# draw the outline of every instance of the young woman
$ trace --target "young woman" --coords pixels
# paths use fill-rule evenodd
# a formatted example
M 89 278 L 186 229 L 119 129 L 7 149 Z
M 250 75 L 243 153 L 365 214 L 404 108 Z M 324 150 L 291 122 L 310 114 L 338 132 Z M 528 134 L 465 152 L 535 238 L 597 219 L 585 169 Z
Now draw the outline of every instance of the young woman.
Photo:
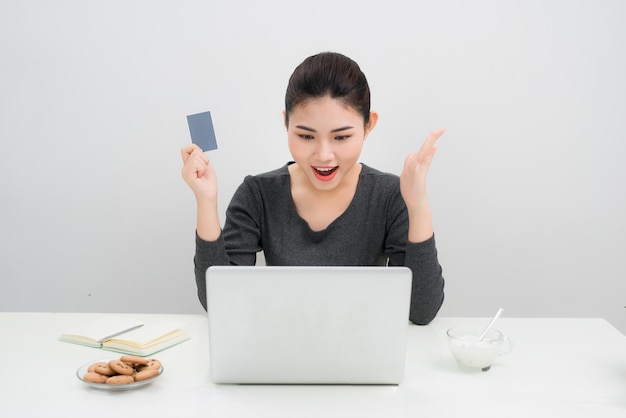
M 210 265 L 255 265 L 257 252 L 263 251 L 267 265 L 376 265 L 407 266 L 414 272 L 409 320 L 418 324 L 428 324 L 436 315 L 444 299 L 444 281 L 438 260 L 433 231 L 431 213 L 426 194 L 426 175 L 436 150 L 435 143 L 444 130 L 430 132 L 419 151 L 407 157 L 400 177 L 382 172 L 358 162 L 364 141 L 376 124 L 379 115 L 370 111 L 370 93 L 366 77 L 354 61 L 339 53 L 321 53 L 308 58 L 297 67 L 289 80 L 285 100 L 284 120 L 293 161 L 273 171 L 245 178 L 230 202 L 223 230 L 218 216 L 216 176 L 206 155 L 195 144 L 182 148 L 183 177 L 194 193 L 197 201 L 195 272 L 199 299 L 206 310 L 205 273 Z

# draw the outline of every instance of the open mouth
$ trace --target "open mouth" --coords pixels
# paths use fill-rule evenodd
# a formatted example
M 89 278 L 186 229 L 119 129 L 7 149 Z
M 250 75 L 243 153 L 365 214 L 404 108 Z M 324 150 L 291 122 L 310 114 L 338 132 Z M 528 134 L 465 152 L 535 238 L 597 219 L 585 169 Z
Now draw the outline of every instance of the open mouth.
M 314 168 L 314 169 L 319 175 L 324 176 L 329 176 L 333 173 L 335 172 L 338 167 L 333 167 L 331 168 Z
M 330 181 L 334 176 L 337 171 L 338 167 L 339 166 L 334 166 L 336 167 L 312 167 L 313 169 L 314 174 L 319 180 L 326 181 Z

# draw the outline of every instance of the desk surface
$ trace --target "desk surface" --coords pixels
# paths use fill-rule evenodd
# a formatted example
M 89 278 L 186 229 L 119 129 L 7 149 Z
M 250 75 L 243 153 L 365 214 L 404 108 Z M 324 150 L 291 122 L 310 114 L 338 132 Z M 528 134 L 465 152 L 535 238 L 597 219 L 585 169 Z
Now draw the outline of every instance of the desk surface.
M 112 417 L 122 413 L 133 418 L 146 416 L 217 417 L 450 417 L 454 416 L 477 417 L 555 417 L 626 417 L 626 337 L 603 319 L 500 318 L 496 326 L 516 343 L 513 352 L 498 358 L 489 372 L 470 373 L 460 370 L 448 350 L 445 334 L 448 327 L 465 324 L 485 325 L 489 318 L 437 318 L 428 326 L 409 326 L 406 373 L 404 381 L 398 386 L 271 386 L 215 385 L 209 379 L 208 337 L 206 317 L 201 315 L 135 315 L 147 322 L 173 318 L 185 322 L 192 339 L 155 355 L 164 363 L 165 372 L 157 381 L 138 390 L 111 392 L 91 388 L 79 381 L 75 374 L 78 367 L 93 360 L 116 356 L 103 350 L 61 342 L 57 339 L 62 332 L 101 316 L 97 314 L 44 313 L 0 313 L 1 342 L 0 415 L 9 417 L 62 416 Z

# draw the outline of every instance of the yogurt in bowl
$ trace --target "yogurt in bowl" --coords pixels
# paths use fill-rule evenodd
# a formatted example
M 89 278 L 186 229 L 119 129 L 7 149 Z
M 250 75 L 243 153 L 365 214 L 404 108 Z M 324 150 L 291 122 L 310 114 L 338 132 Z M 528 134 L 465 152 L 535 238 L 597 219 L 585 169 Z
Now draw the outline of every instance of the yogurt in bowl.
M 490 329 L 482 339 L 480 339 L 481 330 L 468 327 L 454 327 L 447 330 L 447 335 L 449 348 L 453 356 L 461 367 L 466 370 L 473 371 L 488 371 L 493 363 L 497 356 L 511 352 L 513 347 L 511 340 L 505 336 L 498 329 Z

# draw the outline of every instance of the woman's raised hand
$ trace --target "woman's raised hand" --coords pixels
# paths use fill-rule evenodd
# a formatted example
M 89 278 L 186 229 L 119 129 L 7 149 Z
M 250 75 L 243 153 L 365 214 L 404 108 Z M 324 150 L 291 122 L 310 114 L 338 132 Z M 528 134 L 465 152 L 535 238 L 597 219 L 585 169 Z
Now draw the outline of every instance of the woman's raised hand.
M 401 193 L 407 207 L 409 219 L 409 241 L 414 242 L 421 242 L 428 239 L 433 235 L 432 218 L 426 191 L 426 179 L 429 168 L 437 149 L 435 144 L 439 137 L 444 133 L 444 129 L 438 129 L 430 133 L 426 138 L 418 152 L 411 153 L 406 157 L 403 170 L 400 176 L 400 187 Z
M 403 169 L 400 178 L 401 193 L 408 209 L 418 208 L 427 203 L 426 188 L 426 179 L 429 168 L 437 149 L 435 144 L 438 138 L 444 133 L 444 129 L 439 129 L 432 132 L 427 136 L 418 152 L 411 153 L 406 157 Z
M 185 181 L 192 190 L 195 195 L 198 202 L 213 203 L 217 203 L 217 181 L 215 173 L 208 158 L 201 149 L 201 148 L 194 144 L 191 144 L 180 149 L 183 162 L 182 175 Z

